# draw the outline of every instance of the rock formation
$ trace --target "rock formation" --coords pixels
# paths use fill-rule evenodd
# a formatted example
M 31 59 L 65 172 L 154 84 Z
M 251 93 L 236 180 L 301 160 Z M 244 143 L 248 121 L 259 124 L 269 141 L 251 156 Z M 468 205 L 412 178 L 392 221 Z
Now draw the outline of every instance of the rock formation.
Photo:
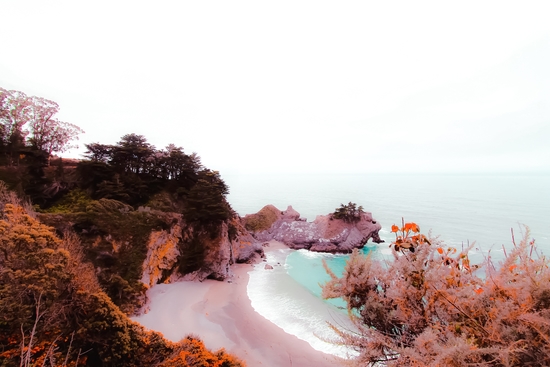
M 135 283 L 139 282 L 148 287 L 158 283 L 174 281 L 180 279 L 201 281 L 207 278 L 222 280 L 230 277 L 230 264 L 251 261 L 254 256 L 263 254 L 262 246 L 242 225 L 237 216 L 206 228 L 194 222 L 188 223 L 181 213 L 161 211 L 142 206 L 136 210 L 122 203 L 113 200 L 101 199 L 88 207 L 86 212 L 71 214 L 40 214 L 40 219 L 45 223 L 54 227 L 61 233 L 73 230 L 78 234 L 83 246 L 83 251 L 94 265 L 99 275 L 106 274 L 102 279 L 106 279 L 121 271 L 121 264 L 130 264 L 135 278 L 130 283 L 137 289 L 142 289 Z M 136 298 L 140 298 L 142 291 L 136 291 Z
M 196 233 L 186 233 L 184 236 L 184 242 L 186 237 L 194 237 L 200 241 L 205 250 L 204 259 L 204 264 L 199 269 L 187 274 L 182 277 L 178 272 L 174 272 L 170 279 L 171 282 L 179 279 L 186 280 L 197 280 L 201 281 L 207 278 L 219 280 L 223 280 L 231 276 L 230 265 L 236 263 L 244 263 L 252 261 L 256 254 L 263 255 L 263 249 L 260 243 L 254 239 L 250 233 L 241 225 L 237 218 L 233 218 L 229 223 L 222 223 L 219 237 L 211 238 L 210 232 Z
M 261 244 L 252 237 L 249 232 L 245 230 L 236 218 L 227 223 L 223 222 L 219 231 L 219 235 L 212 238 L 211 232 L 199 230 L 192 226 L 186 225 L 181 219 L 168 230 L 156 231 L 151 232 L 147 247 L 148 251 L 143 267 L 142 283 L 151 286 L 161 281 L 171 282 L 179 280 L 196 280 L 201 281 L 207 278 L 221 280 L 230 277 L 230 264 L 250 262 L 256 254 L 261 255 L 263 251 Z M 185 244 L 198 242 L 203 250 L 204 260 L 199 268 L 183 275 L 178 268 L 179 264 L 189 250 Z
M 170 271 L 174 266 L 180 253 L 178 247 L 178 243 L 181 238 L 181 223 L 174 224 L 169 232 L 165 230 L 157 231 L 152 231 L 149 237 L 149 241 L 147 245 L 147 256 L 143 264 L 143 270 L 141 282 L 150 287 L 159 282 L 162 278 L 164 271 Z
M 365 212 L 361 213 L 357 221 L 347 222 L 340 219 L 336 219 L 331 215 L 320 215 L 312 222 L 308 222 L 300 217 L 299 213 L 290 206 L 284 212 L 269 204 L 256 214 L 248 215 L 243 218 L 244 225 L 258 241 L 276 240 L 284 243 L 292 249 L 306 249 L 317 252 L 348 253 L 355 248 L 362 248 L 370 238 L 375 243 L 381 243 L 378 232 L 381 228 L 380 224 L 373 220 L 371 213 Z

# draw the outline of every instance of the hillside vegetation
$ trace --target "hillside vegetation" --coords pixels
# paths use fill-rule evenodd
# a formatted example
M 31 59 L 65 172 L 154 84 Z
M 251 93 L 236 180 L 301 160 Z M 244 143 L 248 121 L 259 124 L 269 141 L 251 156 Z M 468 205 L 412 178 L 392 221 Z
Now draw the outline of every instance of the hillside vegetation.
M 53 167 L 42 165 L 38 172 L 32 164 L 23 159 L 17 166 L 0 166 L 0 178 L 7 178 L 11 188 L 30 197 L 41 221 L 57 229 L 59 234 L 71 230 L 79 236 L 85 259 L 94 265 L 100 285 L 115 304 L 128 314 L 134 313 L 144 304 L 146 287 L 141 281 L 151 235 L 161 231 L 170 231 L 176 224 L 179 229 L 178 242 L 174 244 L 179 255 L 170 268 L 164 269 L 158 279 L 162 281 L 174 276 L 181 276 L 195 272 L 223 280 L 225 275 L 218 270 L 221 243 L 236 241 L 240 233 L 245 233 L 225 198 L 228 188 L 217 172 L 205 168 L 196 154 L 186 155 L 182 149 L 172 145 L 163 150 L 158 150 L 149 144 L 143 136 L 128 133 L 116 145 L 87 144 L 86 159 L 65 166 L 62 159 L 52 160 Z
M 0 366 L 221 366 L 242 366 L 241 362 L 221 351 L 213 353 L 205 349 L 201 341 L 191 336 L 178 343 L 172 343 L 130 321 L 127 316 L 136 313 L 145 302 L 147 288 L 157 283 L 186 276 L 201 280 L 207 277 L 222 279 L 227 276 L 231 262 L 244 261 L 256 251 L 255 246 L 243 239 L 247 234 L 226 199 L 228 188 L 218 173 L 203 166 L 197 154 L 186 154 L 181 147 L 170 145 L 163 149 L 154 148 L 142 135 L 126 134 L 115 144 L 87 143 L 84 159 L 62 159 L 53 155 L 69 149 L 83 132 L 78 126 L 55 119 L 60 107 L 54 102 L 17 91 L 0 89 Z
M 68 232 L 62 237 L 57 236 L 54 229 L 41 223 L 29 207 L 25 205 L 2 184 L 0 188 L 0 366 L 81 366 L 243 366 L 241 362 L 221 350 L 214 353 L 207 350 L 199 339 L 190 336 L 177 343 L 167 341 L 160 334 L 148 331 L 128 318 L 102 289 L 92 264 L 86 261 L 79 238 L 73 233 Z

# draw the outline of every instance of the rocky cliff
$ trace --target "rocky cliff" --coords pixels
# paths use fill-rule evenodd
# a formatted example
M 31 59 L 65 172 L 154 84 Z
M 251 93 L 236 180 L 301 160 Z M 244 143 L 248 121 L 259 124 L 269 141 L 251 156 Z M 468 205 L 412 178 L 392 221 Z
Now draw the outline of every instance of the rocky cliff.
M 174 214 L 177 220 L 173 220 L 171 226 L 166 229 L 151 231 L 146 247 L 147 254 L 143 263 L 141 282 L 149 287 L 162 282 L 171 282 L 179 280 L 196 280 L 201 281 L 207 278 L 220 280 L 224 280 L 231 276 L 230 264 L 241 263 L 251 261 L 256 254 L 261 255 L 263 251 L 261 246 L 240 223 L 237 218 L 233 218 L 228 222 L 222 222 L 216 230 L 204 230 L 184 221 L 181 215 Z M 218 234 L 212 237 L 212 233 Z
M 186 221 L 181 213 L 157 210 L 146 207 L 140 207 L 136 210 L 129 206 L 115 200 L 101 199 L 91 202 L 82 212 L 74 213 L 39 214 L 40 220 L 49 225 L 56 228 L 59 233 L 73 232 L 77 234 L 82 244 L 82 251 L 85 258 L 93 264 L 101 286 L 122 310 L 129 314 L 136 312 L 144 303 L 145 289 L 158 283 L 174 281 L 180 279 L 201 281 L 207 278 L 223 280 L 231 276 L 230 264 L 249 261 L 257 254 L 263 254 L 262 246 L 242 225 L 238 217 L 205 225 L 195 222 Z
M 201 281 L 207 278 L 219 280 L 225 280 L 231 276 L 231 270 L 230 265 L 237 263 L 251 262 L 256 255 L 263 256 L 263 250 L 261 244 L 256 240 L 252 236 L 241 224 L 237 218 L 232 218 L 229 222 L 221 222 L 217 237 L 212 237 L 212 232 L 196 228 L 192 226 L 188 226 L 182 231 L 183 243 L 194 243 L 198 242 L 203 251 L 204 260 L 199 268 L 190 272 L 172 266 L 171 276 L 169 278 L 170 282 L 178 280 L 196 280 Z M 185 256 L 187 249 L 184 245 L 181 255 L 179 259 Z
M 341 219 L 335 219 L 331 214 L 318 216 L 313 222 L 308 222 L 304 219 L 300 218 L 300 214 L 290 206 L 285 211 L 281 211 L 272 205 L 268 205 L 255 214 L 244 216 L 243 221 L 244 225 L 258 241 L 278 240 L 284 243 L 292 249 L 307 249 L 311 251 L 338 253 L 349 253 L 355 248 L 362 248 L 370 238 L 375 243 L 382 242 L 379 237 L 378 232 L 381 228 L 380 224 L 372 218 L 371 213 L 364 212 L 354 221 L 345 221 Z

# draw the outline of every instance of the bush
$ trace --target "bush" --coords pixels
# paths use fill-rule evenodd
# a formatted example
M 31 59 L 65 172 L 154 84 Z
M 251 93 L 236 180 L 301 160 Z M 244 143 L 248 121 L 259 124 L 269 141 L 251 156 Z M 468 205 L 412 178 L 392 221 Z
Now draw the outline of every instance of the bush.
M 258 213 L 246 216 L 244 219 L 244 225 L 246 229 L 252 232 L 258 232 L 269 229 L 273 224 L 279 217 L 280 212 L 275 206 L 269 205 L 262 208 Z
M 347 205 L 341 204 L 340 208 L 338 208 L 332 213 L 331 218 L 338 219 L 342 220 L 349 223 L 358 222 L 361 218 L 361 216 L 364 211 L 362 206 L 357 207 L 357 204 L 350 202 Z
M 75 233 L 59 238 L 52 228 L 40 223 L 17 198 L 0 183 L 0 366 L 6 367 L 27 366 L 118 366 L 172 366 L 176 367 L 201 366 L 240 367 L 245 364 L 222 350 L 215 352 L 208 351 L 202 342 L 195 338 L 188 338 L 179 343 L 173 343 L 164 339 L 161 334 L 148 331 L 128 318 L 99 287 L 94 268 L 84 260 L 82 246 Z M 126 207 L 121 203 L 106 200 L 97 202 L 94 206 L 100 213 L 118 212 Z M 118 277 L 119 283 L 124 283 L 123 278 Z
M 91 204 L 92 200 L 86 192 L 82 190 L 77 188 L 72 190 L 66 195 L 61 198 L 55 205 L 49 208 L 41 211 L 48 213 L 73 213 L 82 212 L 86 211 L 86 207 Z
M 396 241 L 391 244 L 394 260 L 386 263 L 374 262 L 370 256 L 362 256 L 355 250 L 347 263 L 342 277 L 338 278 L 326 267 L 331 279 L 323 288 L 323 298 L 342 298 L 346 301 L 349 315 L 357 327 L 357 332 L 332 327 L 341 338 L 337 341 L 355 349 L 360 354 L 354 361 L 358 365 L 421 366 L 550 366 L 550 278 L 549 261 L 539 253 L 527 229 L 521 243 L 515 244 L 497 268 L 488 257 L 485 263 L 471 266 L 467 253 L 474 245 L 459 251 L 420 234 L 417 224 L 407 223 L 400 228 L 394 225 L 391 230 L 396 233 Z

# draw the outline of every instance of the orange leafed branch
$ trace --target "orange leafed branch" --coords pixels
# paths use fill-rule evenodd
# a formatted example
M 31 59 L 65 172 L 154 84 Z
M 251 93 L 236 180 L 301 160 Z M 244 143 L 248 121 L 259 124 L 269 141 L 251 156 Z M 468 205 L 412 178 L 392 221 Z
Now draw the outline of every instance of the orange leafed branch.
M 323 297 L 328 298 L 342 297 L 347 303 L 348 311 L 357 328 L 354 332 L 334 327 L 340 337 L 340 342 L 353 347 L 360 354 L 352 362 L 358 366 L 402 366 L 406 365 L 447 366 L 550 366 L 550 262 L 536 250 L 527 228 L 522 242 L 514 245 L 500 264 L 493 264 L 489 258 L 482 264 L 473 264 L 468 255 L 473 247 L 473 243 L 460 251 L 416 232 L 419 228 L 413 223 L 403 223 L 401 227 L 391 226 L 396 238 L 391 245 L 394 250 L 394 259 L 383 264 L 370 256 L 364 257 L 357 250 L 352 253 L 341 278 L 334 276 L 323 288 Z

